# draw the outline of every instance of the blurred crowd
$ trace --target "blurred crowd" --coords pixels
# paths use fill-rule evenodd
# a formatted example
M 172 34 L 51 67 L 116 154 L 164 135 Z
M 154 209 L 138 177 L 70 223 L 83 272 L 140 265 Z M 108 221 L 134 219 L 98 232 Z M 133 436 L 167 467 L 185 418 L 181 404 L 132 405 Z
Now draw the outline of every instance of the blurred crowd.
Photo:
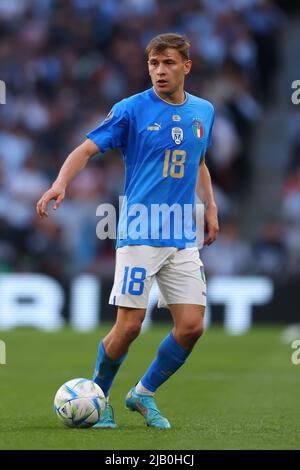
M 117 203 L 123 191 L 123 163 L 117 151 L 94 157 L 86 168 L 71 184 L 65 201 L 59 210 L 42 222 L 35 215 L 35 203 L 56 177 L 58 170 L 70 151 L 85 139 L 85 134 L 99 124 L 115 102 L 150 87 L 144 48 L 152 37 L 163 32 L 185 33 L 191 42 L 192 71 L 186 82 L 188 92 L 212 100 L 216 110 L 213 143 L 206 160 L 211 172 L 221 220 L 220 239 L 211 247 L 202 251 L 208 274 L 230 274 L 263 273 L 280 276 L 285 263 L 286 245 L 278 233 L 277 221 L 269 221 L 258 241 L 240 240 L 236 222 L 245 197 L 255 176 L 251 174 L 250 153 L 252 131 L 270 102 L 278 63 L 278 43 L 286 18 L 276 2 L 268 0 L 31 0 L 0 0 L 0 79 L 5 81 L 8 89 L 7 104 L 0 106 L 0 267 L 1 272 L 42 272 L 63 280 L 78 272 L 93 272 L 110 279 L 114 270 L 114 240 L 101 241 L 96 238 L 96 207 L 103 202 Z M 300 142 L 295 140 L 295 171 L 287 181 L 284 199 L 290 219 L 296 215 L 299 226 L 300 172 Z M 295 261 L 289 272 L 299 276 L 299 264 Z M 299 241 L 290 230 L 290 238 L 299 251 Z

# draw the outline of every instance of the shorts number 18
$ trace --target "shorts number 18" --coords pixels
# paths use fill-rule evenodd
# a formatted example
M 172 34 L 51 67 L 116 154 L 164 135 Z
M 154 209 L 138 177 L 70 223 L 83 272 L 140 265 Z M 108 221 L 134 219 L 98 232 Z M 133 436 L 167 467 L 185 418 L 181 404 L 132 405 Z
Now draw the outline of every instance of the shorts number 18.
M 144 286 L 144 281 L 146 277 L 146 269 L 139 267 L 135 267 L 131 268 L 131 271 L 129 266 L 125 266 L 123 282 L 122 289 L 122 294 L 126 294 L 128 284 L 128 293 L 132 295 L 141 295 L 143 294 Z M 128 283 L 128 279 L 130 273 L 130 279 L 129 286 Z

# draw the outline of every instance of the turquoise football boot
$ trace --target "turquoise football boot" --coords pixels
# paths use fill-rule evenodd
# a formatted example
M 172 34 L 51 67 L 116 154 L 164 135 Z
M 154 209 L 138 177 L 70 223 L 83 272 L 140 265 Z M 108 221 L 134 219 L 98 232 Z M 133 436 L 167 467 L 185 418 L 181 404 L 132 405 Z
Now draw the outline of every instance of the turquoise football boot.
M 147 426 L 152 427 L 159 429 L 168 429 L 172 427 L 169 422 L 166 418 L 162 416 L 156 405 L 152 396 L 142 395 L 136 393 L 133 387 L 127 395 L 125 401 L 126 407 L 131 411 L 136 411 L 140 413 L 145 419 Z
M 115 422 L 113 409 L 111 405 L 107 402 L 105 406 L 105 408 L 102 415 L 100 419 L 93 427 L 96 428 L 109 429 L 113 429 L 118 428 L 118 426 L 116 422 Z

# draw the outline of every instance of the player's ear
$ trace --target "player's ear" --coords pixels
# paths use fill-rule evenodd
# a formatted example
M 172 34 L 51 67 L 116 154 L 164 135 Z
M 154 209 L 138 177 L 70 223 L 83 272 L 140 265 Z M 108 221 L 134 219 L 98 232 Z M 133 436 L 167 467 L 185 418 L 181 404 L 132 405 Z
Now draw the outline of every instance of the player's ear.
M 184 74 L 187 75 L 190 71 L 192 66 L 192 62 L 190 59 L 188 60 L 184 63 Z

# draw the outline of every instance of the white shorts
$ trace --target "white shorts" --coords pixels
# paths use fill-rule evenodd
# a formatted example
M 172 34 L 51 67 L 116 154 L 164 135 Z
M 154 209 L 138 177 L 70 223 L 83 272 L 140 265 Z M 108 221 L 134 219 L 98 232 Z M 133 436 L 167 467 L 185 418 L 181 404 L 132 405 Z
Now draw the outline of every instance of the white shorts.
M 156 279 L 159 289 L 159 298 L 158 307 L 166 307 L 170 304 L 193 304 L 206 306 L 206 285 L 203 264 L 199 256 L 198 248 L 179 249 L 175 247 L 156 247 L 144 245 L 118 247 L 116 254 L 116 263 L 114 283 L 108 303 L 115 305 L 136 308 L 147 308 L 149 295 L 154 279 Z

